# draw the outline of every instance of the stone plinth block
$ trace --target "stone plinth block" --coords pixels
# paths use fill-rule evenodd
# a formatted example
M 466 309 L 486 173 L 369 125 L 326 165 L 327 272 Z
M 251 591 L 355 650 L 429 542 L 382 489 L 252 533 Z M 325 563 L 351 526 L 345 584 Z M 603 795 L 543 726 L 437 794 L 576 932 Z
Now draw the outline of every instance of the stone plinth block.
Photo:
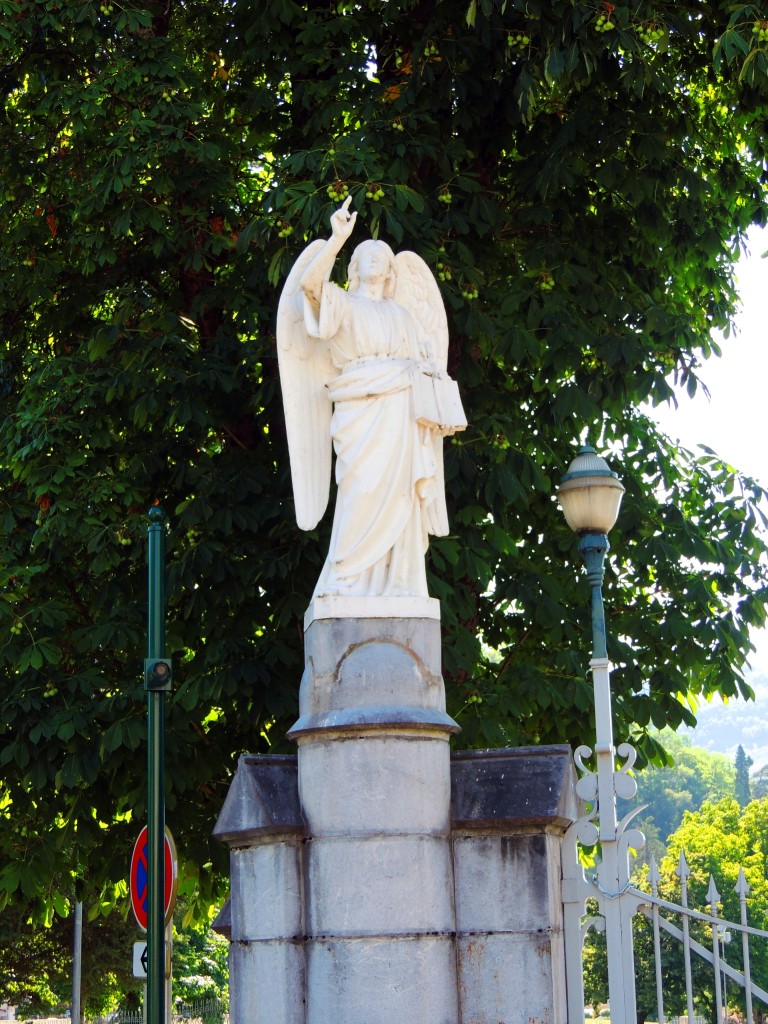
M 422 835 L 346 837 L 313 840 L 307 844 L 306 889 L 307 905 L 307 933 L 314 936 L 349 936 L 452 932 L 454 919 L 453 898 L 453 881 L 450 848 L 444 838 Z
M 566 1016 L 560 848 L 563 832 L 577 816 L 574 770 L 569 746 L 455 753 L 452 766 L 453 865 L 455 877 L 459 1006 L 461 1024 L 529 1024 L 530 1019 L 545 1024 L 560 1024 Z
M 447 834 L 449 827 L 450 793 L 450 765 L 447 733 L 429 732 L 426 737 L 415 734 L 412 727 L 407 730 L 382 729 L 384 736 L 369 729 L 363 734 L 344 733 L 332 739 L 324 732 L 307 735 L 301 742 L 300 798 L 308 832 L 312 835 L 355 835 L 375 829 L 377 833 L 409 832 Z
M 263 941 L 259 942 L 232 942 L 229 955 L 230 973 L 230 1019 L 233 1024 L 305 1024 L 305 953 L 303 943 L 298 940 L 294 942 Z
M 537 932 L 552 926 L 561 927 L 560 893 L 558 877 L 552 876 L 559 866 L 559 838 L 555 835 L 524 833 L 520 835 L 455 835 L 453 846 L 455 881 L 458 897 L 456 903 L 457 929 L 462 932 Z
M 233 941 L 261 939 L 293 939 L 301 937 L 303 930 L 302 918 L 301 863 L 303 848 L 302 842 L 273 840 L 249 847 L 232 849 L 230 856 L 231 936 Z
M 454 944 L 450 936 L 312 940 L 307 949 L 307 1021 L 313 1024 L 442 1024 L 456 1024 L 458 1017 L 455 974 L 456 964 Z
M 213 834 L 230 846 L 231 891 L 227 925 L 230 936 L 230 1017 L 233 1024 L 305 1024 L 302 865 L 304 826 L 299 805 L 296 758 L 291 756 L 275 757 L 242 756 Z
M 504 934 L 481 934 L 459 935 L 457 939 L 457 957 L 459 984 L 460 1024 L 544 1024 L 563 1024 L 567 1019 L 564 975 L 553 974 L 552 965 L 562 953 L 553 946 L 552 938 L 547 932 L 528 936 Z
M 304 617 L 304 628 L 306 632 L 316 619 L 328 619 L 343 620 L 367 618 L 411 620 L 432 619 L 440 623 L 440 601 L 434 598 L 419 596 L 399 596 L 395 597 L 325 595 L 312 598 Z

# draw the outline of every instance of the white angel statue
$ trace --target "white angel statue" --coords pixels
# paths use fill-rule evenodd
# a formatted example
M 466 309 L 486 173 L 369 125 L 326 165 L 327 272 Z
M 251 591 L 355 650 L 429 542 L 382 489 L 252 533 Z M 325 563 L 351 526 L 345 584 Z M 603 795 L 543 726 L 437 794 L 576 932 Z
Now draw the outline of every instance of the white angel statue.
M 448 339 L 446 315 L 439 288 L 427 264 L 413 252 L 394 254 L 385 242 L 370 239 L 360 244 L 351 257 L 347 290 L 329 281 L 335 259 L 354 227 L 357 213 L 349 214 L 349 199 L 331 216 L 332 237 L 311 243 L 295 263 L 284 286 L 278 309 L 277 341 L 297 522 L 302 529 L 313 529 L 327 508 L 333 447 L 336 455 L 337 496 L 329 552 L 313 596 L 427 596 L 425 560 L 429 534 L 445 535 L 448 531 L 443 472 L 443 437 L 467 426 L 455 383 L 446 374 Z

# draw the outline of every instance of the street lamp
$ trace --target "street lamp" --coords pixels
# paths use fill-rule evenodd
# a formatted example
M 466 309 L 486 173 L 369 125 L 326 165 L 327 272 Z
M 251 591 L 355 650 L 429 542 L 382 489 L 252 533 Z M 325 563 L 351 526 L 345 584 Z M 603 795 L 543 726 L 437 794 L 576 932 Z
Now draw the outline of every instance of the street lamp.
M 607 658 L 606 637 L 602 593 L 605 556 L 609 548 L 607 535 L 616 522 L 624 488 L 617 475 L 610 470 L 605 460 L 599 456 L 591 446 L 584 445 L 563 476 L 557 495 L 568 525 L 579 535 L 579 550 L 584 560 L 592 592 L 593 658 Z
M 635 793 L 625 774 L 616 770 L 616 752 L 613 735 L 609 661 L 607 656 L 606 631 L 602 592 L 605 558 L 609 545 L 607 535 L 616 522 L 624 488 L 617 476 L 591 446 L 584 444 L 563 477 L 557 495 L 568 525 L 580 536 L 578 546 L 585 564 L 592 597 L 592 655 L 590 663 L 594 689 L 596 770 L 589 787 L 589 799 L 596 800 L 601 854 L 595 880 L 600 910 L 605 922 L 608 957 L 609 996 L 614 1024 L 634 1024 L 636 1019 L 634 973 L 631 926 L 632 911 L 620 897 L 629 887 L 629 864 L 626 849 L 621 843 L 625 823 L 617 820 L 616 792 L 625 797 Z M 627 757 L 635 753 L 627 746 L 621 746 L 619 753 Z M 577 754 L 590 752 L 589 748 L 580 748 Z

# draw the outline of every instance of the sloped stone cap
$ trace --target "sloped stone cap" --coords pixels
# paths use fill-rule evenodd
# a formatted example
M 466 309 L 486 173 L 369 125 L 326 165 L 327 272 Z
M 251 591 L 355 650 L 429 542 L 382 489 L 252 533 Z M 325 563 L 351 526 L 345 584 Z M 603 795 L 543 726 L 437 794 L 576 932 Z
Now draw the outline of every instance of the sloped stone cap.
M 298 795 L 298 769 L 296 755 L 274 755 L 270 756 L 242 755 L 212 835 L 229 846 L 244 845 L 256 837 L 283 833 L 303 834 L 305 830 Z
M 566 745 L 454 752 L 451 757 L 451 822 L 454 829 L 502 829 L 514 825 L 545 825 L 565 829 L 579 816 L 579 809 L 575 789 L 576 776 L 570 747 Z M 279 834 L 305 835 L 305 827 L 298 797 L 298 765 L 296 755 L 259 756 L 243 754 L 213 832 L 214 837 L 231 846 L 246 845 L 257 837 Z
M 575 791 L 576 776 L 570 747 L 566 745 L 454 752 L 451 763 L 451 820 L 453 829 L 501 829 L 511 825 L 547 825 L 564 829 L 578 817 L 578 803 Z
M 211 926 L 212 930 L 226 938 L 231 940 L 232 923 L 231 906 L 231 898 L 228 898 L 214 920 Z
M 306 734 L 330 731 L 356 733 L 367 731 L 395 730 L 426 731 L 450 734 L 460 732 L 460 727 L 442 710 L 403 706 L 369 706 L 328 711 L 320 714 L 302 716 L 291 728 L 287 734 L 288 738 L 295 739 Z

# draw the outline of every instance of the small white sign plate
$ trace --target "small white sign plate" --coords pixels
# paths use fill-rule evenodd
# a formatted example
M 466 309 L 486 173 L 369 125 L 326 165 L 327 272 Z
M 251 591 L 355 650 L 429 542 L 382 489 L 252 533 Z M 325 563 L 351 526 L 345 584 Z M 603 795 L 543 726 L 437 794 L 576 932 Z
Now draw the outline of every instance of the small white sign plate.
M 147 952 L 147 941 L 136 941 L 133 946 L 133 977 L 147 979 L 147 967 L 148 963 Z M 165 945 L 166 958 L 165 956 L 165 978 L 169 979 L 171 975 L 172 944 L 166 940 Z
M 136 941 L 133 946 L 133 976 L 139 978 L 147 978 L 147 941 Z

